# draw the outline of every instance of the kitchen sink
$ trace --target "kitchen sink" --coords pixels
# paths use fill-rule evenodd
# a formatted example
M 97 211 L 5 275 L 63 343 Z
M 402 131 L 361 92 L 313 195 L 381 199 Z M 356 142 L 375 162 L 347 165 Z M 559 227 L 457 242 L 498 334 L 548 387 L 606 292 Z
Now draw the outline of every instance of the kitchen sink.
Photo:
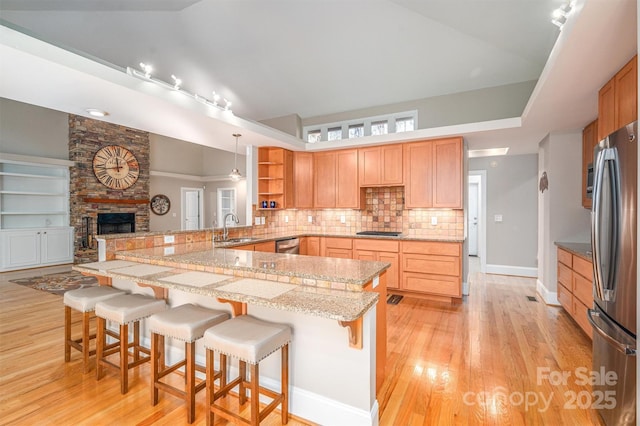
M 256 240 L 256 238 L 246 237 L 242 237 L 244 238 L 231 238 L 225 241 L 222 242 L 226 243 L 237 243 L 250 242 Z

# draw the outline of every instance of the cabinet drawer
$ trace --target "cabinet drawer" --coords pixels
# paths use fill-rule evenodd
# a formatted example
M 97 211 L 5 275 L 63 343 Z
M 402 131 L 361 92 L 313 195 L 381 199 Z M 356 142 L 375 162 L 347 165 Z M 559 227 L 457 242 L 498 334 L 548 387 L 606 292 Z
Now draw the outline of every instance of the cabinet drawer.
M 587 279 L 576 273 L 573 273 L 572 288 L 573 293 L 574 297 L 580 300 L 584 304 L 588 306 L 593 306 L 593 285 L 592 281 Z
M 557 258 L 558 262 L 562 263 L 570 268 L 572 268 L 572 254 L 564 250 L 560 249 L 558 249 L 557 254 Z
M 352 250 L 348 249 L 334 248 L 327 248 L 325 252 L 325 257 L 337 258 L 352 259 Z
M 270 241 L 266 242 L 255 244 L 254 249 L 255 251 L 275 253 L 275 242 L 273 241 Z
M 560 283 L 558 283 L 557 290 L 558 299 L 560 303 L 563 307 L 569 314 L 569 315 L 573 316 L 573 297 L 570 291 L 566 288 Z
M 460 277 L 460 257 L 442 256 L 437 256 L 413 254 L 403 254 L 402 261 L 403 271 L 420 273 L 445 275 Z
M 592 327 L 587 318 L 587 307 L 576 298 L 574 296 L 573 303 L 573 318 L 591 339 L 592 337 Z
M 413 273 L 409 272 L 404 272 L 402 275 L 402 288 L 406 290 L 417 291 L 419 292 L 452 297 L 461 297 L 461 286 L 460 279 L 456 277 L 452 277 Z
M 328 248 L 347 249 L 352 250 L 352 238 L 339 238 L 325 237 L 325 247 Z
M 402 244 L 402 253 L 410 253 L 430 255 L 456 256 L 460 256 L 460 250 L 461 246 L 459 243 L 437 242 L 418 242 L 404 241 Z
M 386 252 L 399 253 L 399 241 L 394 241 L 375 239 L 353 239 L 353 248 L 357 250 L 365 250 L 382 252 Z
M 573 270 L 581 275 L 585 278 L 589 280 L 593 280 L 593 267 L 592 263 L 580 257 L 573 255 Z
M 557 268 L 557 280 L 561 283 L 567 288 L 572 288 L 572 270 L 568 267 L 561 263 L 558 263 Z

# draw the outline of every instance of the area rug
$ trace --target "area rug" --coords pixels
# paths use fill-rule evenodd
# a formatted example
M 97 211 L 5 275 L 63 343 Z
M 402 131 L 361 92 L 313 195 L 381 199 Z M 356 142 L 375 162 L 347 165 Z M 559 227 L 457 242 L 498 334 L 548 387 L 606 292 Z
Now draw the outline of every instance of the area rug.
M 71 290 L 98 285 L 96 277 L 85 276 L 78 272 L 74 271 L 67 272 L 12 280 L 10 282 L 36 289 L 46 291 L 52 294 L 63 295 L 66 291 Z

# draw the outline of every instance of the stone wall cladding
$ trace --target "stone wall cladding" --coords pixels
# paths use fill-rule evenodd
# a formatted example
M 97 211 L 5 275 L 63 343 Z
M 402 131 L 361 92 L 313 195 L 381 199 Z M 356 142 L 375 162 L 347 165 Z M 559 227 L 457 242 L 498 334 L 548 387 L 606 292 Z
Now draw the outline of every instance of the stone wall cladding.
M 136 232 L 145 232 L 149 230 L 150 211 L 148 202 L 140 204 L 118 204 L 117 200 L 149 200 L 150 164 L 150 152 L 149 133 L 76 115 L 69 115 L 69 159 L 77 164 L 70 170 L 70 221 L 75 230 L 75 263 L 81 263 L 97 260 L 97 251 L 82 249 L 82 218 L 87 216 L 92 218 L 94 233 L 97 229 L 96 221 L 98 213 L 136 213 Z M 93 172 L 92 162 L 95 154 L 99 149 L 109 145 L 119 145 L 127 148 L 136 156 L 140 167 L 139 178 L 133 186 L 125 190 L 111 190 L 98 181 Z M 114 203 L 87 203 L 85 198 L 112 199 Z

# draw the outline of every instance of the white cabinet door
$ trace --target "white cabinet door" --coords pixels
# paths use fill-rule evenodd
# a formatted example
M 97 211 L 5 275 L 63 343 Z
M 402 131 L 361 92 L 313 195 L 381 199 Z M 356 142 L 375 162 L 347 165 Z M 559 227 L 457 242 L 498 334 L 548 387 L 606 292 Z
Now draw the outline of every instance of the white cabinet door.
M 2 232 L 2 246 L 3 270 L 17 269 L 35 266 L 40 264 L 41 235 L 40 230 L 26 230 L 24 231 L 10 231 Z
M 73 259 L 73 228 L 67 229 L 45 229 L 41 231 L 41 257 L 40 261 L 42 265 L 49 264 L 71 263 Z

